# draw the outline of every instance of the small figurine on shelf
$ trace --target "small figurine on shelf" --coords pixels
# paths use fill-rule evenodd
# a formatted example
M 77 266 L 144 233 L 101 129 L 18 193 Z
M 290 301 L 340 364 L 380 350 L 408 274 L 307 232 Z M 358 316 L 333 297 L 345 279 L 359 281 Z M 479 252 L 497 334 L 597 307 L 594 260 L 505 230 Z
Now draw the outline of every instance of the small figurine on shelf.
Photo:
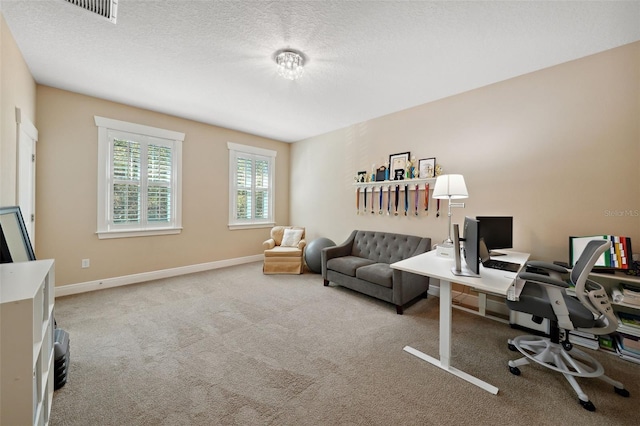
M 415 156 L 413 156 L 411 157 L 410 166 L 410 178 L 412 179 L 417 178 L 416 167 L 417 162 Z
M 385 179 L 383 180 L 388 181 L 389 179 L 389 160 L 385 161 Z
M 443 171 L 442 168 L 442 166 L 438 164 L 436 164 L 435 169 L 435 175 L 436 177 L 441 175 Z
M 405 179 L 411 179 L 411 169 L 412 167 L 411 160 L 407 160 L 405 164 Z
M 371 169 L 370 181 L 372 182 L 376 181 L 376 169 L 375 164 L 372 164 Z

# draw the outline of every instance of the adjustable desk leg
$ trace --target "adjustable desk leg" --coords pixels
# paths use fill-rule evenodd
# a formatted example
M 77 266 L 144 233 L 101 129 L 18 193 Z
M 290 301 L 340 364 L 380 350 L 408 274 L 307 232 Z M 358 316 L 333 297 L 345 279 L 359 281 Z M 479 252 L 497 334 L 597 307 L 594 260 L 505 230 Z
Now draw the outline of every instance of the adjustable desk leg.
M 451 283 L 440 279 L 440 328 L 439 330 L 440 346 L 439 350 L 440 354 L 440 360 L 436 359 L 428 355 L 409 346 L 405 346 L 403 350 L 411 354 L 467 381 L 495 395 L 498 393 L 498 388 L 469 374 L 450 366 L 451 346 L 451 334 L 452 308 Z
M 439 337 L 440 341 L 439 345 L 440 363 L 441 368 L 448 370 L 450 367 L 451 345 L 451 338 L 452 306 L 451 283 L 440 279 L 440 302 Z

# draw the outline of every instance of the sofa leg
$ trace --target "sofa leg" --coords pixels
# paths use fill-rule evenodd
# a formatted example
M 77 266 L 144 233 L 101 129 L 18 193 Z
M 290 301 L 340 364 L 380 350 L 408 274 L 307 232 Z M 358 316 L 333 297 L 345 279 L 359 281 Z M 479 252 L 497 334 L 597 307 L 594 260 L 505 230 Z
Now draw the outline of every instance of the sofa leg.
M 396 310 L 398 315 L 403 315 L 403 306 L 399 305 L 396 305 Z
M 324 286 L 328 286 L 329 284 L 329 280 L 325 279 L 324 280 Z

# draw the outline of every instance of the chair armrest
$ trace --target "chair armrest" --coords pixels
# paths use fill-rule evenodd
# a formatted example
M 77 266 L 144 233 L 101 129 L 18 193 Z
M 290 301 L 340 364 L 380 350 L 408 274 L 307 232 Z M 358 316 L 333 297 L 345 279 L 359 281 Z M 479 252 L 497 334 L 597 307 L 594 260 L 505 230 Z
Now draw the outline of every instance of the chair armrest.
M 569 284 L 563 281 L 557 279 L 553 277 L 540 274 L 533 273 L 527 272 L 521 272 L 518 277 L 526 281 L 531 281 L 545 286 L 549 285 L 564 288 L 569 288 L 570 286 Z
M 540 269 L 545 269 L 549 271 L 556 272 L 563 274 L 569 273 L 569 271 L 565 268 L 555 264 L 547 262 L 541 261 L 531 261 L 527 262 L 527 266 L 529 266 Z
M 299 243 L 298 244 L 298 249 L 303 250 L 306 245 L 306 241 L 305 239 L 301 239 Z
M 275 240 L 273 239 L 269 239 L 263 242 L 263 248 L 266 250 L 271 249 L 275 247 Z

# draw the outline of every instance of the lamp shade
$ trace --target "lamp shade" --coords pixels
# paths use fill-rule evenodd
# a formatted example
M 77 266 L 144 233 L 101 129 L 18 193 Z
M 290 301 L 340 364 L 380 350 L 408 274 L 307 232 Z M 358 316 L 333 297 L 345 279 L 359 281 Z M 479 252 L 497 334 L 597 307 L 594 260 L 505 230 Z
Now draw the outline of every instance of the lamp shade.
M 433 199 L 461 199 L 468 198 L 468 193 L 463 175 L 457 174 L 451 174 L 449 175 L 442 175 L 438 176 L 434 187 L 433 194 Z

